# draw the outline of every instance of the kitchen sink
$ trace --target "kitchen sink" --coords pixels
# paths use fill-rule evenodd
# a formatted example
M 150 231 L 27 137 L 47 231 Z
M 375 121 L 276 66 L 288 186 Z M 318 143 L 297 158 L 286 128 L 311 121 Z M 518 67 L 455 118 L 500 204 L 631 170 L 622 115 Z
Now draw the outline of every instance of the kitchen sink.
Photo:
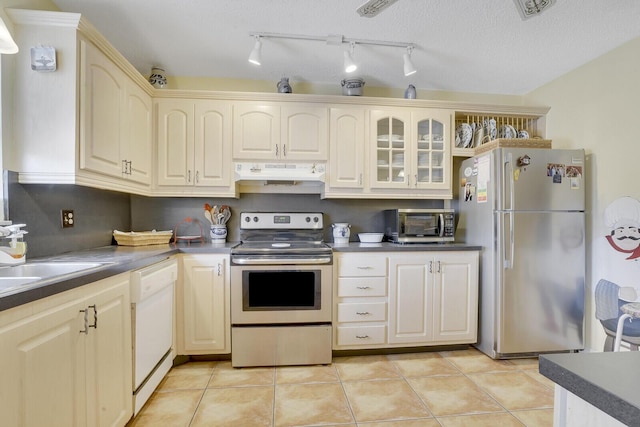
M 43 279 L 40 277 L 33 277 L 28 276 L 24 277 L 0 277 L 0 293 L 16 288 L 36 282 Z
M 46 279 L 76 273 L 106 265 L 104 263 L 90 262 L 36 262 L 12 266 L 0 267 L 0 279 L 38 277 L 36 278 Z

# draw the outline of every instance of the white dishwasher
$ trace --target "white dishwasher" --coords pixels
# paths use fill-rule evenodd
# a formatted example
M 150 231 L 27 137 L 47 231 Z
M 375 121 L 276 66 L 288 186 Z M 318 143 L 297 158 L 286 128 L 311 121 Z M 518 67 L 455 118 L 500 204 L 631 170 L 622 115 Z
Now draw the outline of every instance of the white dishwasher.
M 131 288 L 133 363 L 133 385 L 134 415 L 137 414 L 170 369 L 172 365 L 173 324 L 174 288 L 178 273 L 177 260 L 169 259 L 131 273 Z

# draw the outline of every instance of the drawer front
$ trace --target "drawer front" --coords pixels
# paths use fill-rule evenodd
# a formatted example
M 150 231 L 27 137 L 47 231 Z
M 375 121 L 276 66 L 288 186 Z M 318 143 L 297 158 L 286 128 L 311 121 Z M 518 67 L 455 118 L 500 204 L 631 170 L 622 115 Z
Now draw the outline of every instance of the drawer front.
M 385 344 L 386 328 L 383 324 L 379 326 L 375 326 L 337 327 L 337 344 L 340 346 L 351 346 L 355 345 L 364 346 Z
M 344 323 L 345 322 L 359 322 L 382 321 L 386 320 L 386 302 L 380 302 L 378 303 L 338 303 L 338 322 Z
M 383 255 L 375 255 L 370 253 L 366 254 L 361 253 L 357 254 L 343 254 L 338 259 L 338 276 L 387 276 L 387 257 Z
M 387 287 L 386 285 L 387 281 L 386 277 L 340 277 L 338 280 L 338 297 L 363 297 L 372 296 L 370 297 L 386 296 Z

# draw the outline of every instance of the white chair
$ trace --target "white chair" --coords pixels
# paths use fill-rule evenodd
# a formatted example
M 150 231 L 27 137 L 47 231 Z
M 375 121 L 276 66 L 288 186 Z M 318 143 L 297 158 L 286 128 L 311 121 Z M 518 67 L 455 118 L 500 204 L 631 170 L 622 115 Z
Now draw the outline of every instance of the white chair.
M 596 317 L 601 323 L 607 336 L 604 345 L 603 351 L 613 351 L 615 342 L 618 319 L 622 314 L 620 307 L 630 301 L 620 299 L 621 294 L 630 299 L 636 299 L 636 294 L 635 289 L 627 287 L 621 287 L 614 283 L 603 279 L 601 279 L 597 284 L 595 291 Z M 632 350 L 638 351 L 640 343 L 640 321 L 635 321 L 629 322 L 625 321 L 622 336 L 622 341 L 627 342 Z

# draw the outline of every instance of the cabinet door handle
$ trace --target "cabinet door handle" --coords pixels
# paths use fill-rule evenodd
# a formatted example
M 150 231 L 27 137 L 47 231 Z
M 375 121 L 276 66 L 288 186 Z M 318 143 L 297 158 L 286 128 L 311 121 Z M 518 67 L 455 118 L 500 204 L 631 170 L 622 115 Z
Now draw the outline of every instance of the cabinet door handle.
M 277 143 L 275 146 L 275 157 L 277 158 L 279 155 L 279 148 Z
M 222 268 L 221 263 L 218 263 L 217 266 L 217 275 L 220 276 L 222 275 Z
M 286 144 L 283 144 L 283 157 L 286 157 L 287 153 L 286 155 Z
M 367 311 L 365 312 L 356 312 L 357 315 L 370 315 L 371 313 Z
M 437 264 L 437 273 L 441 273 L 442 269 L 441 268 L 441 261 L 438 261 Z
M 94 321 L 93 325 L 88 325 L 89 328 L 93 328 L 97 329 L 98 315 L 97 309 L 95 304 L 93 305 L 88 306 L 87 310 L 87 312 L 89 308 L 93 309 L 94 315 Z M 86 315 L 86 310 L 85 313 Z
M 359 339 L 366 339 L 370 337 L 367 335 L 356 335 L 356 338 Z
M 433 261 L 429 261 L 429 273 L 433 273 Z
M 416 173 L 414 176 L 414 185 L 417 189 L 418 181 L 418 176 Z
M 357 286 L 357 289 L 366 290 L 366 289 L 370 289 L 372 287 L 368 286 Z
M 195 183 L 198 183 L 199 181 L 199 171 L 196 171 L 195 176 Z
M 189 182 L 190 184 L 191 180 L 191 170 L 188 170 L 187 178 L 187 182 Z
M 361 173 L 360 172 L 359 177 L 358 184 L 361 185 L 363 185 L 363 174 Z
M 88 334 L 88 309 L 82 309 L 84 310 L 79 310 L 79 312 L 85 314 L 83 315 L 84 319 L 84 329 L 80 330 L 79 332 L 81 333 Z

